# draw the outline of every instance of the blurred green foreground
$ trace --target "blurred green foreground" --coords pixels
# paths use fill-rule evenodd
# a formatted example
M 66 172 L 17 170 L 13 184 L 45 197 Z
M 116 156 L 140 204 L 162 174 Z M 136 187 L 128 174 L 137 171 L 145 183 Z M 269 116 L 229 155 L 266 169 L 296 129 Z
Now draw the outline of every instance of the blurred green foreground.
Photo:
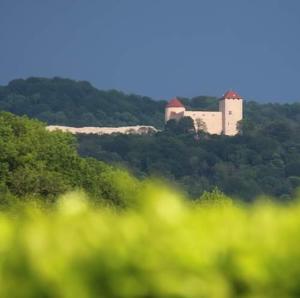
M 8 210 L 0 212 L 0 297 L 81 297 L 131 297 L 175 297 L 198 297 L 300 297 L 300 203 L 282 206 L 267 202 L 259 202 L 249 207 L 235 205 L 225 198 L 216 200 L 202 200 L 202 204 L 186 202 L 160 187 L 150 187 L 144 190 L 137 204 L 129 208 L 120 210 L 92 205 L 82 193 L 71 193 L 60 198 L 55 206 L 48 209 L 31 203 L 17 210 Z

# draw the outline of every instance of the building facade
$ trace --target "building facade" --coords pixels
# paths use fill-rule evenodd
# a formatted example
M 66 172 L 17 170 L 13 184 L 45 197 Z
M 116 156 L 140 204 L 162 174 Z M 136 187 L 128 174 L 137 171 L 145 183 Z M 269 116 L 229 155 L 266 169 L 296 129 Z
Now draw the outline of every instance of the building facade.
M 222 134 L 230 136 L 235 136 L 238 132 L 237 125 L 239 121 L 243 119 L 243 100 L 236 92 L 232 91 L 227 91 L 219 101 L 219 111 L 188 111 L 180 101 L 176 98 L 171 99 L 167 105 L 165 109 L 165 123 L 172 119 L 178 120 L 183 117 L 192 117 L 196 131 L 203 130 L 210 134 Z

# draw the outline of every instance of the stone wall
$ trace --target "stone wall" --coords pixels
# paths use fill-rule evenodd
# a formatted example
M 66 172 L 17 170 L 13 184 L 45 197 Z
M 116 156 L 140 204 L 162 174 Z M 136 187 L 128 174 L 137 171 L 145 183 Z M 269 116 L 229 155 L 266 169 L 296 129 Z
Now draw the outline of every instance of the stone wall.
M 158 132 L 158 131 L 155 127 L 151 126 L 137 126 L 115 127 L 80 127 L 80 128 L 64 126 L 63 126 L 52 125 L 45 128 L 49 131 L 53 131 L 57 130 L 74 134 L 94 134 L 98 135 L 109 134 L 137 134 L 135 135 L 152 134 Z

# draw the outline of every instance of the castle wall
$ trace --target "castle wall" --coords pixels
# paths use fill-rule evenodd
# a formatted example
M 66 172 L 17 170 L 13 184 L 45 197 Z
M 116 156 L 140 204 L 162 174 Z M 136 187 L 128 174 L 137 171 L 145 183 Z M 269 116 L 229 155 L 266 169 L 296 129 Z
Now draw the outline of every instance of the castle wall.
M 138 135 L 155 133 L 159 131 L 155 127 L 151 126 L 138 126 L 116 127 L 77 127 L 59 126 L 51 125 L 46 127 L 46 130 L 50 131 L 54 131 L 58 130 L 64 132 L 68 132 L 74 134 L 94 134 L 98 135 L 109 134 L 138 134 Z
M 222 112 L 214 111 L 216 112 L 204 111 L 185 111 L 183 116 L 190 117 L 193 119 L 195 124 L 195 128 L 197 129 L 197 119 L 201 119 L 205 124 L 207 129 L 207 132 L 211 134 L 221 134 L 222 132 Z
M 220 101 L 219 105 L 219 109 L 222 113 L 222 121 L 223 131 L 225 135 L 227 135 L 232 136 L 237 134 L 238 132 L 237 125 L 240 120 L 242 120 L 243 116 L 243 100 L 241 99 L 224 99 Z
M 185 110 L 185 108 L 183 107 L 172 107 L 170 108 L 166 108 L 165 111 L 165 123 L 171 119 L 179 120 L 179 119 L 183 117 Z
M 219 111 L 187 111 L 180 101 L 176 98 L 171 99 L 165 109 L 165 122 L 171 119 L 179 120 L 183 117 L 191 117 L 194 121 L 195 129 L 198 130 L 204 129 L 207 133 L 212 134 L 224 134 L 230 136 L 236 135 L 238 132 L 238 122 L 243 119 L 243 100 L 238 94 L 233 91 L 227 91 L 219 101 Z M 205 125 L 201 124 L 202 121 Z

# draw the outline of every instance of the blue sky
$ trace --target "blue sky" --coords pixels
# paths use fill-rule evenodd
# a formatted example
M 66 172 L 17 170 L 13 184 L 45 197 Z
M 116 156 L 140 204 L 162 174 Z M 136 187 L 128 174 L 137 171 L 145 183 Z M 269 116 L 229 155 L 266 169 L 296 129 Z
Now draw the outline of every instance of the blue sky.
M 57 76 L 89 81 L 99 89 L 117 89 L 130 93 L 135 93 L 149 96 L 159 99 L 167 99 L 174 96 L 221 95 L 228 89 L 234 89 L 247 99 L 255 99 L 259 101 L 300 101 L 300 1 L 296 0 L 22 0 L 0 0 L 0 85 L 7 84 L 11 79 L 33 76 L 53 77 Z

